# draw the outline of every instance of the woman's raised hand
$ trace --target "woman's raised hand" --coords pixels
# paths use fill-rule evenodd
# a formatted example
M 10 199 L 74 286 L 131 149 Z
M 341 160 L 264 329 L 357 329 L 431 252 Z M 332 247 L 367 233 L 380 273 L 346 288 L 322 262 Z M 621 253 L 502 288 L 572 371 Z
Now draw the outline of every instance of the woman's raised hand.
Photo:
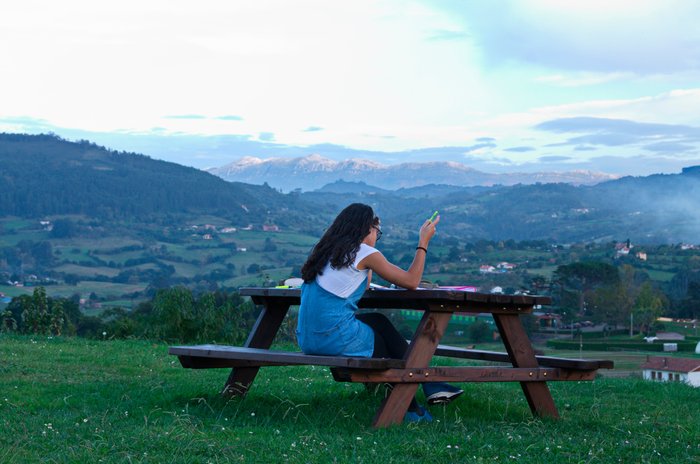
M 440 220 L 439 214 L 434 221 L 426 220 L 424 224 L 421 227 L 419 234 L 419 245 L 424 247 L 429 243 L 436 231 L 436 226 Z

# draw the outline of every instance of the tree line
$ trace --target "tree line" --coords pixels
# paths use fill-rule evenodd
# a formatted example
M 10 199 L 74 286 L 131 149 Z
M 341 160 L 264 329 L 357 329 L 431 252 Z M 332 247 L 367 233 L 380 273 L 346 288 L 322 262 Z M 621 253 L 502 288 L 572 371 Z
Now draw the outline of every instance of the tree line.
M 249 301 L 245 301 L 238 293 L 204 292 L 197 295 L 185 287 L 178 286 L 159 290 L 152 299 L 141 303 L 132 312 L 118 307 L 105 310 L 98 316 L 89 316 L 82 313 L 79 304 L 79 297 L 63 298 L 47 297 L 44 287 L 36 287 L 31 295 L 24 295 L 13 298 L 0 316 L 0 332 L 38 335 L 68 335 L 104 339 L 138 338 L 187 343 L 214 343 L 241 344 L 260 311 Z

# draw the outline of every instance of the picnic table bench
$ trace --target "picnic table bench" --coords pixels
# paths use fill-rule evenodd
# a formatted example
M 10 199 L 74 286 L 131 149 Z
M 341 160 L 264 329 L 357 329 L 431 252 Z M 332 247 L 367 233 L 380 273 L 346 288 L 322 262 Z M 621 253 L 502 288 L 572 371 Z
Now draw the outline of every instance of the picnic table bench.
M 531 410 L 535 416 L 558 418 L 558 412 L 546 382 L 553 381 L 593 380 L 598 369 L 613 369 L 613 361 L 537 356 L 520 320 L 521 315 L 532 312 L 533 306 L 551 304 L 548 297 L 521 295 L 498 295 L 440 289 L 412 290 L 368 289 L 358 304 L 362 308 L 387 309 L 411 309 L 423 311 L 423 315 L 414 334 L 404 359 L 398 359 L 311 355 L 269 349 L 290 306 L 300 304 L 300 289 L 241 288 L 240 295 L 252 297 L 253 303 L 264 306 L 243 347 L 217 345 L 171 346 L 168 353 L 178 356 L 183 367 L 195 369 L 233 368 L 223 388 L 223 394 L 244 396 L 250 388 L 260 368 L 265 366 L 314 365 L 330 367 L 336 381 L 372 383 L 393 383 L 394 387 L 384 399 L 373 421 L 374 427 L 384 427 L 401 422 L 420 383 L 431 382 L 519 382 Z M 484 351 L 439 345 L 451 315 L 456 312 L 492 314 L 507 352 Z M 430 367 L 434 355 L 502 363 L 507 365 L 451 366 Z

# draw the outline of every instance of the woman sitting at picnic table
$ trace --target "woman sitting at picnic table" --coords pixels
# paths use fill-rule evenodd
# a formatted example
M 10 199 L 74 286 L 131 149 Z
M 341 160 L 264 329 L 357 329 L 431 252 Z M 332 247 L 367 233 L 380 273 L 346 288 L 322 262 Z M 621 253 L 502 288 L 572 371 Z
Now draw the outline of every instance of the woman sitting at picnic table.
M 433 221 L 427 220 L 420 229 L 419 240 L 414 260 L 406 272 L 390 262 L 374 247 L 382 234 L 379 219 L 368 205 L 356 203 L 348 206 L 340 213 L 313 249 L 301 271 L 303 280 L 297 330 L 298 343 L 304 353 L 334 356 L 351 356 L 402 359 L 408 348 L 408 343 L 384 315 L 377 313 L 356 314 L 358 301 L 369 286 L 373 271 L 387 281 L 407 289 L 416 289 L 421 281 L 429 243 L 435 232 L 440 216 Z M 447 403 L 462 394 L 463 390 L 445 383 L 424 383 L 423 388 L 428 404 Z M 432 416 L 414 398 L 403 421 L 407 422 L 432 421 Z

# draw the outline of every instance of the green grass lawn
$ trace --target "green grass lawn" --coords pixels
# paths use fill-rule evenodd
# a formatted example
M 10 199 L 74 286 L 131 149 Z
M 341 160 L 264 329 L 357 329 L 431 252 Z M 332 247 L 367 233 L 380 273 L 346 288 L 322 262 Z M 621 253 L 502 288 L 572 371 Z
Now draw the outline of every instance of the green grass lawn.
M 167 352 L 167 345 L 139 341 L 91 341 L 80 339 L 0 335 L 0 463 L 49 462 L 53 463 L 114 462 L 151 463 L 302 462 L 321 463 L 492 462 L 573 463 L 586 462 L 700 462 L 700 417 L 688 407 L 699 402 L 700 390 L 676 383 L 661 384 L 634 379 L 600 379 L 594 382 L 563 382 L 550 384 L 562 418 L 558 421 L 533 419 L 518 385 L 497 383 L 466 384 L 465 395 L 447 407 L 431 407 L 436 422 L 374 430 L 369 424 L 381 398 L 369 393 L 360 385 L 333 382 L 328 369 L 315 367 L 283 367 L 263 369 L 247 398 L 227 400 L 218 395 L 228 370 L 185 370 Z

